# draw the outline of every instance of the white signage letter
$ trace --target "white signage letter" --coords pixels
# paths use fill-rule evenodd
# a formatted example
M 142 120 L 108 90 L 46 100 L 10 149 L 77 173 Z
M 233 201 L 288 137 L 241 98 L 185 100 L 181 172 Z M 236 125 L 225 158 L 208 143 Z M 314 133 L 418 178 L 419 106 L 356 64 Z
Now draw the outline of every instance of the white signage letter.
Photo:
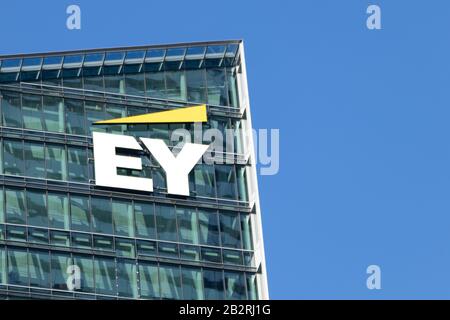
M 169 194 L 173 194 L 189 196 L 189 181 L 188 177 L 190 172 L 208 148 L 208 145 L 186 143 L 176 157 L 174 155 L 167 146 L 163 140 L 158 139 L 140 138 L 146 147 L 159 163 L 166 173 L 167 187 Z
M 140 157 L 122 156 L 116 154 L 116 148 L 121 148 L 135 150 L 142 150 L 139 144 L 134 137 L 96 132 L 93 132 L 94 153 L 95 163 L 95 175 L 96 185 L 116 188 L 120 188 L 152 192 L 153 190 L 153 183 L 152 179 L 119 175 L 117 173 L 117 167 L 122 168 L 138 170 L 142 170 L 142 163 Z

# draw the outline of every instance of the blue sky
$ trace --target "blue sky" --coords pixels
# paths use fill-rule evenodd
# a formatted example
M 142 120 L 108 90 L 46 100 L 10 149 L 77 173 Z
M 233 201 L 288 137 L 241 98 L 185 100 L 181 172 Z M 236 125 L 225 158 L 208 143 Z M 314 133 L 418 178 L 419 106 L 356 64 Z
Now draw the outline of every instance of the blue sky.
M 278 175 L 259 177 L 270 294 L 275 299 L 334 298 L 450 298 L 450 31 L 450 2 L 445 0 L 423 1 L 340 0 L 252 1 L 76 1 L 9 1 L 2 4 L 0 53 L 16 53 L 241 38 L 245 40 L 250 94 L 254 127 L 259 128 L 279 128 L 281 132 L 280 171 Z M 79 4 L 82 11 L 82 31 L 67 31 L 65 9 L 70 4 Z M 379 4 L 382 11 L 382 31 L 369 31 L 366 27 L 366 9 L 369 4 Z M 382 290 L 372 292 L 366 288 L 366 267 L 372 264 L 380 265 L 382 272 Z

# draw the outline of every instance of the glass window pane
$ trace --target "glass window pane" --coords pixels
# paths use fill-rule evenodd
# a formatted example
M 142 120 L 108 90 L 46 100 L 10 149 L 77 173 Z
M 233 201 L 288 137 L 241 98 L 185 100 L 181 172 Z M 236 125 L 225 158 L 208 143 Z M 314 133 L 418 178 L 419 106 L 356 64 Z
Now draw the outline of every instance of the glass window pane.
M 10 249 L 8 251 L 8 284 L 28 286 L 29 284 L 28 271 L 27 250 L 18 249 L 14 250 Z
M 86 249 L 91 249 L 92 245 L 92 238 L 91 234 L 77 233 L 73 233 L 72 232 L 71 237 L 72 246 L 77 248 Z
M 138 202 L 134 202 L 134 209 L 136 224 L 136 229 L 137 237 L 141 237 L 145 238 L 156 239 L 155 221 L 153 204 Z
M 251 300 L 256 300 L 258 299 L 257 288 L 257 282 L 256 275 L 247 275 L 247 281 L 248 299 Z
M 70 147 L 68 149 L 68 164 L 69 180 L 79 182 L 88 182 L 88 169 L 86 149 L 82 148 Z
M 1 94 L 3 95 L 2 104 L 3 122 L 4 126 L 11 127 L 15 127 L 22 128 L 22 119 L 21 100 L 20 95 L 16 93 L 10 92 L 6 92 L 2 91 Z
M 118 292 L 119 296 L 134 298 L 138 298 L 137 277 L 136 263 L 123 262 L 118 260 L 117 265 Z
M 119 235 L 131 237 L 135 237 L 134 229 L 133 210 L 132 203 L 128 201 L 124 201 L 112 200 L 112 212 L 114 228 L 114 234 Z
M 215 170 L 217 185 L 217 195 L 219 198 L 232 199 L 236 199 L 237 194 L 236 193 L 235 173 L 234 166 L 228 165 L 216 165 Z
M 46 153 L 45 157 L 46 159 L 46 163 L 47 179 L 60 180 L 67 180 L 67 164 L 66 151 L 64 146 L 52 145 L 46 145 Z
M 118 74 L 120 66 L 109 66 L 111 67 L 106 67 L 104 72 L 105 72 L 104 80 L 105 84 L 105 91 L 107 92 L 124 94 L 125 92 L 124 78 L 122 74 Z
M 169 125 L 167 124 L 155 124 L 149 127 L 149 134 L 150 138 L 159 139 L 160 139 L 164 140 L 166 144 L 169 144 Z
M 245 286 L 245 282 L 243 273 L 239 273 L 225 272 L 225 287 L 226 299 L 231 300 L 242 300 L 247 299 L 246 294 Z
M 220 227 L 222 239 L 222 246 L 237 248 L 241 248 L 240 233 L 240 224 L 239 215 L 235 213 L 233 214 L 223 213 L 223 211 L 220 215 Z
M 43 96 L 43 107 L 45 126 L 45 130 L 53 132 L 64 132 L 64 125 L 65 121 L 64 112 L 64 106 L 62 98 L 49 96 Z
M 27 231 L 25 227 L 15 226 L 7 226 L 6 237 L 7 240 L 11 241 L 22 242 L 26 242 L 27 240 Z
M 114 251 L 114 247 L 113 238 L 111 237 L 106 236 L 94 235 L 93 243 L 94 249 L 104 251 Z
M 252 223 L 251 216 L 248 214 L 240 214 L 241 224 L 241 228 L 243 244 L 243 248 L 246 250 L 253 250 L 252 232 L 252 228 L 251 221 Z
M 189 208 L 177 207 L 177 214 L 179 233 L 179 241 L 194 244 L 198 244 L 199 242 L 198 217 L 195 209 Z
M 106 106 L 106 116 L 105 120 L 126 117 L 126 114 L 127 115 L 125 106 L 108 104 Z M 126 131 L 126 125 L 109 125 L 106 127 L 106 131 L 111 133 L 115 133 L 122 134 Z
M 67 282 L 69 275 L 67 272 L 69 266 L 74 264 L 69 254 L 55 253 L 52 252 L 51 259 L 51 277 L 52 281 L 51 285 L 52 289 L 67 290 Z
M 42 287 L 46 288 L 50 287 L 50 257 L 48 252 L 42 251 L 35 251 L 30 250 L 28 257 L 29 270 L 30 280 L 30 285 L 33 286 Z
M 23 141 L 13 140 L 4 140 L 3 144 L 4 150 L 4 173 L 11 175 L 24 175 L 24 162 L 23 145 Z
M 203 244 L 215 246 L 220 246 L 219 235 L 219 229 L 217 213 L 214 211 L 210 211 L 200 210 L 198 211 L 199 219 L 199 227 L 200 243 Z
M 185 245 L 180 245 L 180 255 L 181 259 L 185 260 L 200 261 L 200 247 Z
M 80 100 L 65 99 L 66 113 L 66 124 L 67 128 L 66 129 L 68 134 L 82 135 L 86 135 L 86 130 L 84 110 L 84 106 L 82 101 Z
M 140 290 L 140 294 L 142 298 L 158 298 L 160 295 L 158 276 L 158 266 L 146 263 L 140 263 L 139 266 Z
M 63 194 L 49 193 L 48 196 L 48 210 L 49 224 L 51 228 L 55 228 L 69 230 L 70 228 L 69 204 L 67 194 Z
M 162 192 L 166 190 L 167 189 L 166 186 L 165 174 L 164 170 L 160 167 L 153 167 L 152 170 L 152 176 L 153 182 L 154 192 Z
M 94 261 L 95 278 L 96 294 L 116 295 L 116 280 L 115 267 L 115 263 L 114 259 L 96 257 Z
M 201 70 L 186 70 L 187 92 L 187 100 L 191 102 L 206 103 L 206 99 L 205 70 L 201 68 Z
M 170 72 L 165 72 L 166 84 L 166 93 L 167 99 L 179 100 L 186 101 L 187 96 L 186 89 L 186 79 L 185 75 L 183 71 L 174 71 Z
M 80 196 L 70 195 L 70 207 L 72 223 L 72 229 L 80 231 L 90 231 L 90 223 L 89 202 L 89 198 L 85 196 Z
M 101 72 L 99 67 L 90 67 L 88 68 L 83 68 L 83 74 L 88 76 L 83 77 L 84 81 L 84 90 L 102 91 L 104 90 L 103 77 L 102 75 L 97 75 Z
M 192 268 L 182 267 L 182 272 L 183 294 L 183 299 L 188 300 L 203 300 L 204 298 L 202 278 L 202 273 L 200 269 Z
M 77 89 L 83 89 L 83 85 L 82 78 L 78 75 L 81 74 L 81 70 L 78 68 L 74 68 L 76 69 L 63 69 L 62 73 L 63 77 L 63 86 L 65 87 Z
M 45 178 L 45 165 L 44 148 L 44 144 L 31 143 L 27 142 L 24 149 L 25 161 L 25 175 L 27 176 L 39 178 Z
M 148 97 L 157 98 L 165 98 L 165 84 L 164 73 L 162 72 L 149 72 L 145 74 L 146 86 L 146 94 Z
M 202 260 L 206 262 L 221 263 L 222 263 L 222 258 L 220 249 L 210 248 L 206 247 L 202 247 L 201 250 Z
M 22 108 L 23 116 L 24 128 L 29 129 L 39 130 L 43 130 L 44 126 L 43 125 L 43 117 L 41 96 L 35 95 L 28 95 L 24 94 L 22 97 Z
M 137 249 L 138 255 L 151 256 L 155 256 L 156 254 L 156 243 L 153 241 L 148 241 L 138 240 L 137 243 Z
M 68 232 L 60 231 L 52 231 L 54 230 L 50 231 L 50 243 L 55 246 L 68 247 L 70 244 L 70 237 Z
M 115 245 L 116 253 L 119 257 L 120 256 L 131 258 L 135 258 L 135 244 L 134 240 L 126 239 L 116 238 Z
M 179 250 L 178 245 L 177 243 L 159 242 L 158 245 L 158 252 L 160 256 L 165 257 L 177 259 L 179 258 Z
M 243 261 L 242 252 L 237 250 L 223 250 L 223 258 L 224 264 L 235 265 L 243 265 Z
M 46 198 L 46 194 L 41 192 L 31 191 L 29 190 L 26 192 L 27 196 L 27 202 L 28 220 L 28 224 L 35 226 L 47 227 L 48 225 L 47 211 Z
M 92 131 L 99 132 L 105 132 L 107 127 L 103 126 L 94 126 L 93 123 L 104 120 L 108 117 L 107 116 L 105 112 L 105 107 L 103 103 L 98 103 L 91 101 L 86 101 L 85 108 L 86 115 L 87 119 L 87 127 L 90 133 L 94 132 Z
M 239 108 L 239 101 L 237 85 L 237 80 L 236 71 L 234 70 L 227 70 L 228 90 L 228 94 L 229 98 L 230 106 L 234 107 Z
M 195 166 L 194 172 L 195 182 L 195 189 L 198 196 L 209 197 L 216 197 L 215 188 L 214 166 L 204 164 L 200 164 Z
M 132 125 L 127 125 L 127 133 L 128 131 L 130 135 L 141 137 L 148 137 L 149 127 L 148 125 L 144 124 L 134 124 Z M 130 116 L 140 115 L 148 113 L 148 109 L 142 108 L 134 108 L 128 107 L 127 110 L 127 115 Z
M 91 199 L 92 215 L 92 223 L 93 231 L 95 232 L 107 234 L 112 234 L 113 228 L 112 229 L 111 203 L 110 199 L 106 198 L 102 198 L 92 197 Z
M 6 221 L 5 218 L 5 205 L 4 192 L 3 187 L 0 187 L 0 223 L 4 223 Z M 1 236 L 0 238 L 1 240 Z
M 242 201 L 248 201 L 247 190 L 246 170 L 246 167 L 239 167 L 237 171 L 237 183 L 239 195 L 239 200 Z
M 181 278 L 180 271 L 179 267 L 176 267 L 160 265 L 160 278 L 161 294 L 161 298 L 166 299 L 181 299 L 182 297 Z
M 157 225 L 158 239 L 162 240 L 173 241 L 177 241 L 176 218 L 175 211 L 173 206 L 157 205 L 155 206 L 156 212 L 156 219 Z
M 145 88 L 144 84 L 145 84 L 144 80 L 144 76 L 143 72 L 138 74 L 126 74 L 125 77 L 125 81 L 126 93 L 129 95 L 138 95 L 143 96 L 145 92 Z
M 14 189 L 5 189 L 6 216 L 6 220 L 8 223 L 21 224 L 25 224 L 26 222 L 25 194 L 24 190 Z
M 94 273 L 92 257 L 88 256 L 80 255 L 74 255 L 74 264 L 80 268 L 81 278 L 80 289 L 77 291 L 92 293 L 94 292 Z
M 225 106 L 228 105 L 228 94 L 226 86 L 226 77 L 224 69 L 207 69 L 206 71 L 208 91 L 208 104 L 217 105 L 221 105 Z
M 0 248 L 0 284 L 2 284 L 3 285 L 7 283 L 7 276 L 8 274 L 7 269 L 6 252 L 5 248 Z
M 47 229 L 37 228 L 28 228 L 28 241 L 33 243 L 48 244 L 49 242 L 49 238 L 48 231 Z
M 224 295 L 223 276 L 222 271 L 209 270 L 205 269 L 203 272 L 204 294 L 206 300 L 220 300 L 224 299 Z

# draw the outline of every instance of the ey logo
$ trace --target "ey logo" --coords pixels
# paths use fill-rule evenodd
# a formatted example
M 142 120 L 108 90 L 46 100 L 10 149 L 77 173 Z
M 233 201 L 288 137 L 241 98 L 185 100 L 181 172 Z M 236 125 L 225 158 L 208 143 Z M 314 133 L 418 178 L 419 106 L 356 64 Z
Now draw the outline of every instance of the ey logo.
M 120 188 L 151 192 L 153 191 L 153 180 L 148 178 L 119 175 L 116 168 L 142 170 L 142 163 L 140 158 L 131 156 L 117 155 L 117 149 L 143 151 L 142 147 L 134 137 L 121 135 L 93 132 L 95 167 L 95 173 L 96 185 L 116 188 Z M 170 150 L 164 141 L 160 139 L 138 138 L 142 143 L 147 151 L 153 155 L 166 173 L 167 189 L 169 194 L 189 196 L 189 182 L 188 177 L 190 172 L 210 146 L 201 144 L 185 143 L 179 153 L 175 156 Z M 206 104 L 178 109 L 122 118 L 96 122 L 97 125 L 140 124 L 175 123 L 184 123 L 207 122 Z

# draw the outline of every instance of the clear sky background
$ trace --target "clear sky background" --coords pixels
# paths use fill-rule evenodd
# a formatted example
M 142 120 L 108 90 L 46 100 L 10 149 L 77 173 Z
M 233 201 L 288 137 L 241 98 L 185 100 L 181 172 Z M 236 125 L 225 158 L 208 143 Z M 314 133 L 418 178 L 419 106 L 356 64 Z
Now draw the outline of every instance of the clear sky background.
M 245 44 L 253 122 L 255 128 L 279 128 L 281 133 L 280 171 L 278 175 L 259 177 L 270 296 L 276 299 L 332 298 L 450 298 L 450 4 L 449 0 L 385 1 L 379 0 L 209 1 L 91 1 L 11 1 L 2 1 L 0 12 L 0 54 L 16 53 L 243 38 Z M 66 6 L 77 3 L 82 9 L 82 31 L 66 30 Z M 369 31 L 366 27 L 366 10 L 369 4 L 379 4 L 382 11 L 382 31 Z M 366 288 L 366 267 L 373 263 L 382 268 L 382 290 L 373 292 Z

